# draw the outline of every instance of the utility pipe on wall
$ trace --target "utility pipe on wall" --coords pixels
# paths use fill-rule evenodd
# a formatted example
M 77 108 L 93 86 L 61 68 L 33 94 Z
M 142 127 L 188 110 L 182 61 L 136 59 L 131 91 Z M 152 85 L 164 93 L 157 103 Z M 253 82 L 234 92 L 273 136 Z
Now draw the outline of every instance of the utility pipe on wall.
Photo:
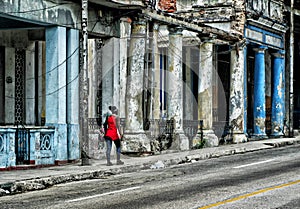
M 294 77 L 294 0 L 291 0 L 290 19 L 290 93 L 289 98 L 290 102 L 289 109 L 289 137 L 293 136 L 293 120 L 294 102 L 293 81 Z
M 89 165 L 89 150 L 88 127 L 88 89 L 89 91 L 88 80 L 88 0 L 82 0 L 82 38 L 83 36 L 82 45 L 82 52 L 81 56 L 82 60 L 82 64 L 80 74 L 80 127 L 81 137 L 80 141 L 81 151 L 82 165 Z

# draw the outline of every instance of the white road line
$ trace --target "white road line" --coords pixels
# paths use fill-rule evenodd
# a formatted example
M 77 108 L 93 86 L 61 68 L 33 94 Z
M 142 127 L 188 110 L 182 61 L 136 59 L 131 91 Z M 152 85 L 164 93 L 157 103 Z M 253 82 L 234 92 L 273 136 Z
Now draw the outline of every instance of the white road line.
M 91 196 L 79 198 L 71 200 L 67 200 L 66 202 L 71 203 L 69 202 L 73 202 L 80 201 L 90 199 L 97 197 L 98 197 L 114 194 L 124 192 L 132 190 L 140 189 L 142 187 L 130 187 L 132 188 L 128 188 L 120 190 L 109 192 L 101 194 Z
M 247 167 L 251 166 L 265 163 L 270 162 L 276 160 L 274 159 L 269 159 L 269 160 L 257 162 L 243 165 L 237 166 L 232 168 L 237 168 L 235 169 L 240 168 Z

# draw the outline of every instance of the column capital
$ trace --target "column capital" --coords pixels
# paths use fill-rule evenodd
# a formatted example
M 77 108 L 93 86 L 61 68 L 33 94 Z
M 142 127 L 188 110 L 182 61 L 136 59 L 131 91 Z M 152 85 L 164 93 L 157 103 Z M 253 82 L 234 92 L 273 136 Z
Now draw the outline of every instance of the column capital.
M 138 19 L 138 20 L 132 22 L 132 27 L 131 31 L 132 29 L 131 33 L 135 35 L 133 36 L 136 37 L 140 35 L 142 37 L 144 37 L 146 33 L 146 21 L 142 19 Z
M 201 43 L 212 43 L 213 45 L 215 38 L 213 37 L 205 37 L 198 35 L 198 36 L 201 41 Z
M 147 22 L 146 19 L 141 18 L 137 18 L 139 19 L 133 21 L 132 24 L 135 25 L 145 25 L 145 27 Z
M 236 45 L 239 50 L 243 50 L 248 47 L 247 45 L 247 43 L 248 45 L 247 40 L 243 39 L 243 40 L 236 42 Z
M 284 58 L 285 54 L 285 50 L 279 50 L 276 52 L 271 54 L 275 57 L 278 58 Z
M 160 26 L 160 24 L 156 22 L 153 24 L 153 30 L 158 31 Z
M 168 26 L 169 34 L 172 35 L 182 35 L 183 28 L 179 26 Z
M 266 46 L 260 46 L 256 48 L 253 48 L 254 51 L 258 53 L 264 53 L 266 49 L 267 51 L 268 47 Z
M 138 25 L 146 25 L 146 24 L 148 21 L 147 17 L 144 16 L 140 14 L 138 14 L 135 18 L 131 19 L 133 20 L 132 23 L 133 25 L 137 24 Z

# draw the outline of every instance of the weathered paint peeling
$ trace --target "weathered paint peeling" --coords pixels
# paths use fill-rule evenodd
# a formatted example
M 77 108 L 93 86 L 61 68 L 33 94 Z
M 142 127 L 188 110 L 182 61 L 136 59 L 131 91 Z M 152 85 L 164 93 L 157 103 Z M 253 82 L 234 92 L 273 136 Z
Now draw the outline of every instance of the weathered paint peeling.
M 273 88 L 272 109 L 272 133 L 270 133 L 274 136 L 279 136 L 283 135 L 282 131 L 283 129 L 285 105 L 284 101 L 285 99 L 285 95 L 284 74 L 284 51 L 278 51 L 278 53 L 275 53 L 274 56 L 273 66 L 274 70 L 273 77 Z
M 265 118 L 255 118 L 255 125 L 260 128 L 260 129 L 263 133 L 265 130 Z
M 280 75 L 279 82 L 277 86 L 278 96 L 282 99 L 284 95 L 283 87 L 284 89 L 283 80 L 283 72 L 281 72 Z

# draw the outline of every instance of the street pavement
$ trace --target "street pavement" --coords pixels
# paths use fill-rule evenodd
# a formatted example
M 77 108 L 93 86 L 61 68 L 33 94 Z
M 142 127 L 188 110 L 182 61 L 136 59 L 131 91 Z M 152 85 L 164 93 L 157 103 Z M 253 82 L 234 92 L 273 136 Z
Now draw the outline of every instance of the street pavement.
M 124 161 L 124 165 L 116 165 L 113 160 L 114 166 L 106 166 L 106 161 L 104 157 L 102 160 L 89 159 L 89 165 L 84 165 L 80 162 L 56 166 L 37 168 L 28 167 L 28 170 L 23 165 L 22 169 L 15 169 L 8 171 L 0 171 L 0 196 L 22 193 L 23 192 L 45 189 L 54 185 L 67 182 L 98 178 L 105 178 L 106 176 L 123 173 L 136 172 L 148 169 L 159 169 L 173 165 L 184 163 L 192 163 L 201 160 L 236 154 L 242 154 L 248 152 L 252 152 L 265 149 L 273 149 L 279 147 L 291 145 L 300 143 L 300 135 L 292 138 L 282 138 L 266 139 L 253 141 L 249 141 L 245 143 L 221 145 L 217 147 L 210 147 L 199 149 L 186 151 L 174 152 L 170 151 L 155 155 L 139 156 L 133 156 L 122 155 L 122 161 Z

